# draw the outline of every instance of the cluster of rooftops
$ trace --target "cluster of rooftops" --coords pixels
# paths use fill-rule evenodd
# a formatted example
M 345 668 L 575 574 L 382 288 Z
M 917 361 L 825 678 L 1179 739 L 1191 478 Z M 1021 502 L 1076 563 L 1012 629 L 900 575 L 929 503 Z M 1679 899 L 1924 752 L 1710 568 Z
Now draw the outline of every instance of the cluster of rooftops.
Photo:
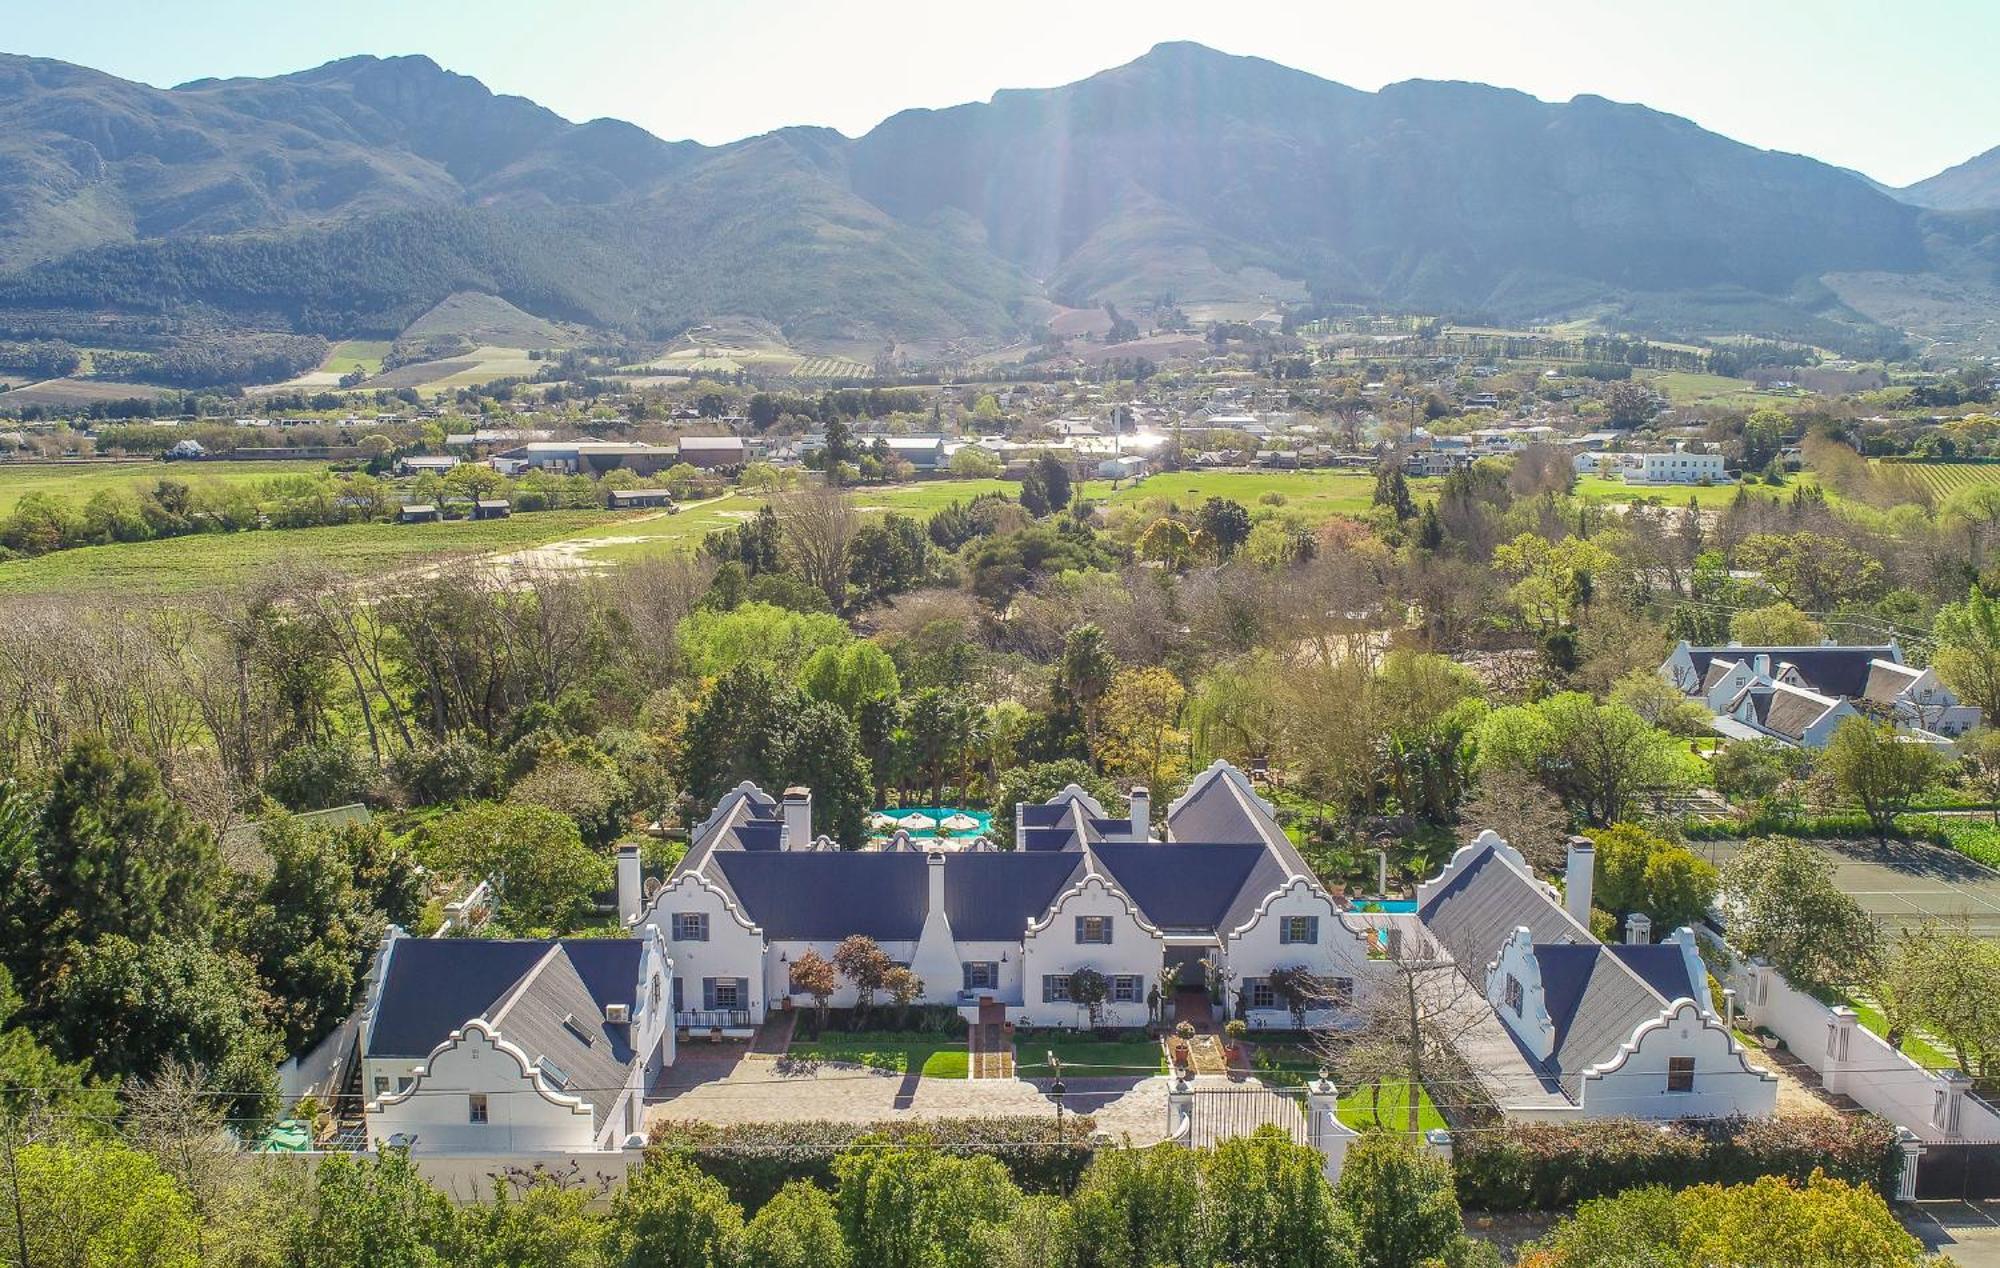
M 810 833 L 810 792 L 788 788 L 782 801 L 747 783 L 731 791 L 691 834 L 692 846 L 674 874 L 695 873 L 714 883 L 773 940 L 820 940 L 862 934 L 883 942 L 916 940 L 928 913 L 930 867 L 942 868 L 944 905 L 956 938 L 968 941 L 1018 941 L 1029 922 L 1044 917 L 1058 896 L 1092 873 L 1109 879 L 1149 923 L 1164 932 L 1221 935 L 1244 924 L 1263 900 L 1293 878 L 1310 878 L 1312 872 L 1240 770 L 1220 762 L 1202 774 L 1168 810 L 1163 837 L 1152 839 L 1147 790 L 1134 790 L 1130 814 L 1113 819 L 1093 796 L 1073 784 L 1045 803 L 1018 806 L 1013 849 L 1002 849 L 985 837 L 963 846 L 895 833 L 880 850 L 851 851 Z

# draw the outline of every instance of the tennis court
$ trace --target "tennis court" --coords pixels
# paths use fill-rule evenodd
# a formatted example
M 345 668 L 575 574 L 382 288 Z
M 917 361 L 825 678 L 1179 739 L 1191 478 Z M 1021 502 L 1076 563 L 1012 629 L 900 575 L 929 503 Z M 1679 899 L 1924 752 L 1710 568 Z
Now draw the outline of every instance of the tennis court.
M 2000 938 L 2000 874 L 1948 849 L 1917 842 L 1818 841 L 1811 843 L 1836 862 L 1835 883 L 1888 930 L 1933 918 L 1966 920 L 1975 934 Z M 1690 847 L 1719 866 L 1746 847 L 1745 841 L 1690 842 Z

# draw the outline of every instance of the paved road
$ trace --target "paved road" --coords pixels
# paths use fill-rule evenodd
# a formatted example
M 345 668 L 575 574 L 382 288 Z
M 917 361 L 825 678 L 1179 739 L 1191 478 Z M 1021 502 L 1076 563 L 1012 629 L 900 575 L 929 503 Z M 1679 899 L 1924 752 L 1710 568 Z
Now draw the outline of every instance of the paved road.
M 2000 1203 L 1924 1202 L 1900 1209 L 1905 1226 L 1925 1243 L 1927 1249 L 1948 1254 L 1957 1268 L 2000 1268 Z

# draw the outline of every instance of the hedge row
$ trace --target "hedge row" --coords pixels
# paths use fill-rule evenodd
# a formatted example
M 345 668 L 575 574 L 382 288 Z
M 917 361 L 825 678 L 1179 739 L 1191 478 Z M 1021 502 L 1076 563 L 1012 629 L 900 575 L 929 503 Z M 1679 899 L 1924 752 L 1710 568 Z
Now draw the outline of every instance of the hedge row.
M 834 1185 L 832 1160 L 867 1137 L 895 1144 L 926 1143 L 955 1155 L 989 1155 L 1002 1163 L 1025 1193 L 1068 1194 L 1092 1159 L 1095 1120 L 1086 1115 L 1067 1115 L 1059 1137 L 1054 1116 L 1005 1116 L 884 1121 L 860 1123 L 813 1120 L 721 1125 L 684 1119 L 656 1123 L 649 1138 L 649 1150 L 680 1155 L 725 1185 L 747 1212 L 755 1212 L 788 1181 L 804 1178 L 829 1189 Z
M 1460 1135 L 1454 1139 L 1454 1164 L 1460 1201 L 1465 1207 L 1493 1212 L 1568 1209 L 1585 1200 L 1610 1195 L 1635 1186 L 1656 1184 L 1675 1188 L 1704 1183 L 1740 1184 L 1768 1174 L 1804 1182 L 1816 1170 L 1851 1184 L 1872 1187 L 1887 1197 L 1892 1195 L 1901 1163 L 1895 1125 L 1874 1116 L 1830 1114 L 1665 1124 L 1628 1119 L 1589 1120 L 1572 1123 L 1519 1123 Z

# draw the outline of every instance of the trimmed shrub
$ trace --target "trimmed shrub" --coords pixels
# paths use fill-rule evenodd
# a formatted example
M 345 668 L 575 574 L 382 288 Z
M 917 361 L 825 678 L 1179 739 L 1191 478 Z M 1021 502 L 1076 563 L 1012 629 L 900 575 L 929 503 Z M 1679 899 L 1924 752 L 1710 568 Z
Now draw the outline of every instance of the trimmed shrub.
M 1894 1125 L 1870 1115 L 1811 1115 L 1761 1120 L 1736 1119 L 1667 1124 L 1630 1119 L 1606 1119 L 1567 1123 L 1520 1123 L 1466 1134 L 1455 1141 L 1454 1164 L 1460 1201 L 1465 1207 L 1494 1212 L 1569 1209 L 1583 1201 L 1650 1184 L 1679 1188 L 1702 1183 L 1742 1183 L 1769 1174 L 1803 1183 L 1815 1171 L 1890 1195 L 1901 1163 Z
M 913 1141 L 933 1142 L 945 1153 L 958 1156 L 991 1156 L 1004 1165 L 1024 1193 L 1069 1194 L 1092 1158 L 1095 1121 L 1086 1115 L 1066 1115 L 1059 1138 L 1053 1116 L 1006 1116 L 851 1123 L 819 1120 L 721 1125 L 684 1119 L 656 1123 L 649 1140 L 649 1153 L 680 1156 L 725 1185 L 744 1210 L 755 1213 L 789 1181 L 803 1179 L 830 1189 L 835 1183 L 833 1160 L 865 1137 L 895 1145 Z

